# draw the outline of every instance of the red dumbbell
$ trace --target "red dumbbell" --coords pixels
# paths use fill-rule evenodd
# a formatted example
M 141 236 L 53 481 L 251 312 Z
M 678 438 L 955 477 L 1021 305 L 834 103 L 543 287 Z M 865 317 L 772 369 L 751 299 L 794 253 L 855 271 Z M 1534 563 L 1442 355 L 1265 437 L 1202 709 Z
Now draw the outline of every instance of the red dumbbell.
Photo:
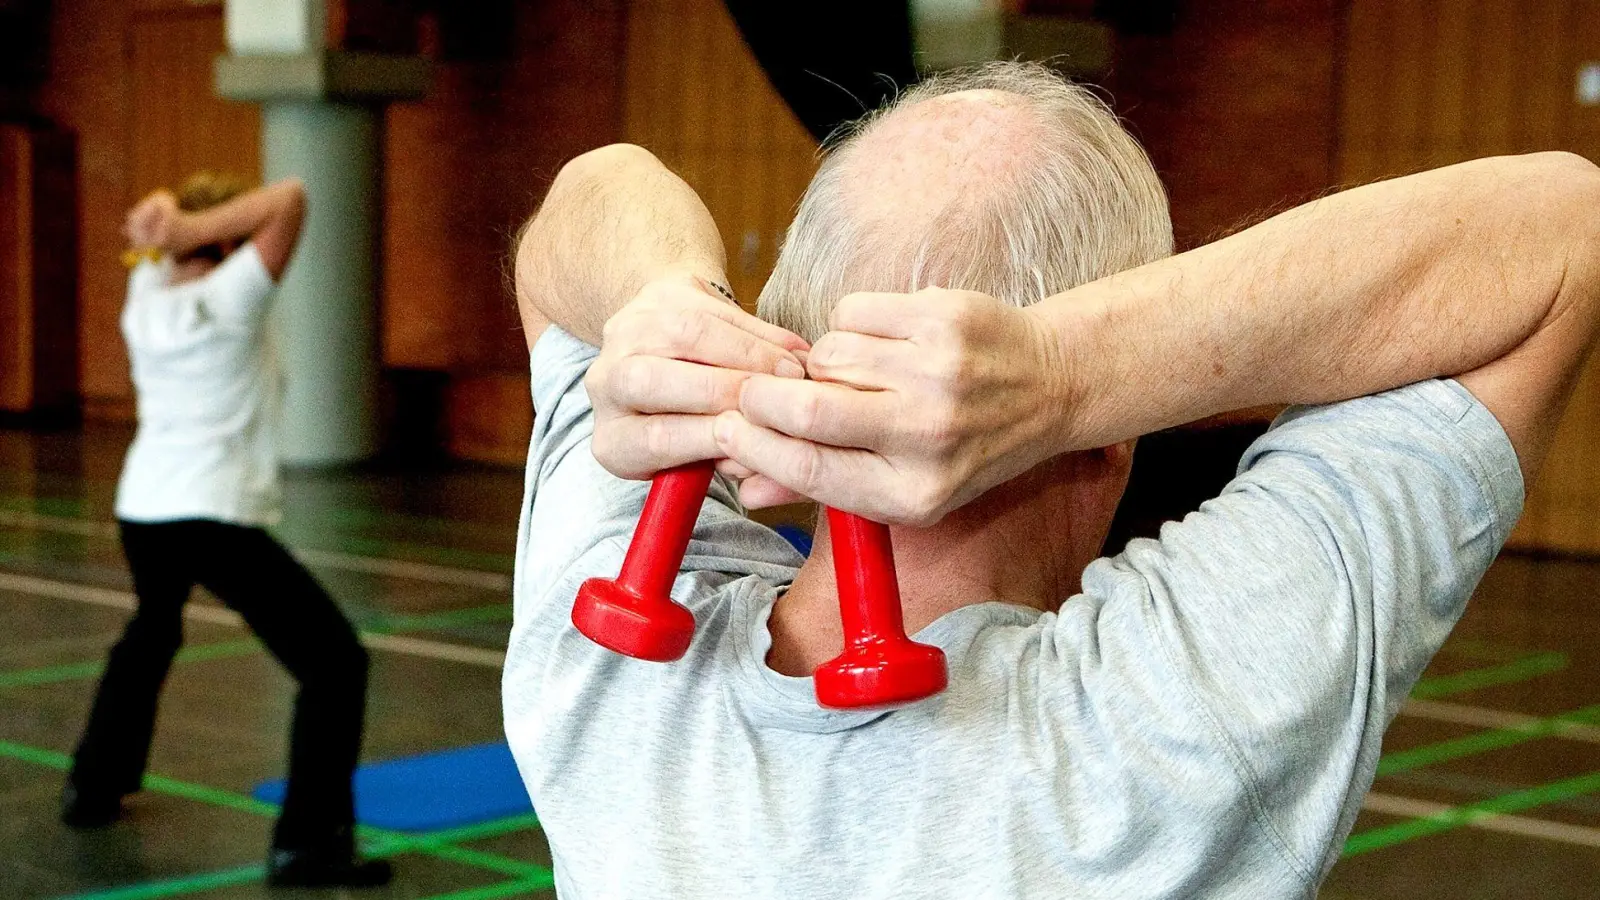
M 708 461 L 665 470 L 656 475 L 618 577 L 614 580 L 591 577 L 581 585 L 572 610 L 572 622 L 581 633 L 607 649 L 635 658 L 663 662 L 682 658 L 693 637 L 695 622 L 691 611 L 671 600 L 670 591 L 678 573 L 714 471 L 714 462 Z
M 880 707 L 914 702 L 938 693 L 948 685 L 946 658 L 939 648 L 913 641 L 906 635 L 888 527 L 839 510 L 827 508 L 845 641 L 844 652 L 814 671 L 814 688 L 820 706 L 835 708 Z

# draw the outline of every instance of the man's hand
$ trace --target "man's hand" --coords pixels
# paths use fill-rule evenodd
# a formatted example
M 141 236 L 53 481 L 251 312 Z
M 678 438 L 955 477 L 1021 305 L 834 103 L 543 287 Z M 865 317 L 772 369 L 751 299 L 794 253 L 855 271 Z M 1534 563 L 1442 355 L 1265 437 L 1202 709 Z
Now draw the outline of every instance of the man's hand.
M 1059 452 L 1061 416 L 1069 407 L 1060 350 L 1029 313 L 978 293 L 929 288 L 912 295 L 860 293 L 844 297 L 833 312 L 831 331 L 818 340 L 807 361 L 812 381 L 749 376 L 736 411 L 725 412 L 716 422 L 716 451 L 756 474 L 741 485 L 741 501 L 754 509 L 806 497 L 883 522 L 925 525 Z
M 166 190 L 157 190 L 144 198 L 129 212 L 125 220 L 124 233 L 129 242 L 130 247 L 136 250 L 155 249 L 166 251 L 170 250 L 184 215 L 178 206 L 175 196 Z
M 645 479 L 666 468 L 723 456 L 712 433 L 715 415 L 738 407 L 742 384 L 756 372 L 787 381 L 803 378 L 805 372 L 801 356 L 809 347 L 802 338 L 748 314 L 719 296 L 699 277 L 681 271 L 652 280 L 604 326 L 601 351 L 584 380 L 595 414 L 593 453 L 604 468 L 622 478 Z M 733 468 L 732 475 L 749 474 Z

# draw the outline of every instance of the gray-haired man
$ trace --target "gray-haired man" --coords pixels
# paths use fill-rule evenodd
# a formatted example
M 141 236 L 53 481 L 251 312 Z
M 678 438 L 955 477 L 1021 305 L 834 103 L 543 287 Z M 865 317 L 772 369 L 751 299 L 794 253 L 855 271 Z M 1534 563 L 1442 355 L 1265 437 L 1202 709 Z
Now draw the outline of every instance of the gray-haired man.
M 715 227 L 694 193 L 639 148 L 607 147 L 569 163 L 520 241 L 517 286 L 531 346 L 536 423 L 520 537 L 515 626 L 504 681 L 507 732 L 549 837 L 564 895 L 624 897 L 1309 896 L 1331 865 L 1371 782 L 1383 731 L 1507 536 L 1598 324 L 1600 169 L 1565 154 L 1486 160 L 1349 191 L 1292 211 L 1210 246 L 1171 258 L 1164 197 L 1145 157 L 1099 103 L 1039 69 L 1001 64 L 922 85 L 833 150 L 804 200 L 762 304 L 765 323 L 716 298 L 724 260 Z M 947 652 L 952 682 L 944 695 L 892 713 L 820 710 L 805 675 L 839 649 L 841 632 L 826 534 L 807 562 L 741 513 L 731 480 L 750 507 L 804 496 L 892 523 L 908 627 Z M 615 574 L 647 488 L 637 477 L 707 457 L 723 460 L 674 593 L 699 619 L 689 656 L 668 666 L 615 657 L 576 634 L 566 618 L 581 580 Z M 1251 448 L 1223 496 L 1114 558 L 1096 560 L 1138 435 L 1223 411 L 1268 403 L 1299 403 Z

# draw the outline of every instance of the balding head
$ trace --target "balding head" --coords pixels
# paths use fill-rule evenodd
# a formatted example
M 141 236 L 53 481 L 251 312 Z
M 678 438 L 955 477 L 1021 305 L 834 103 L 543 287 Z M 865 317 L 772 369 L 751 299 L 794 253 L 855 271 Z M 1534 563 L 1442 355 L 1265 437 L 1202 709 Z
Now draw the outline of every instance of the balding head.
M 857 291 L 911 291 L 930 285 L 981 291 L 1019 306 L 1171 253 L 1171 231 L 1164 193 L 1146 156 L 1097 97 L 1039 65 L 997 63 L 931 78 L 856 125 L 832 146 L 803 200 L 759 305 L 762 316 L 813 341 L 825 331 L 833 305 L 845 294 Z

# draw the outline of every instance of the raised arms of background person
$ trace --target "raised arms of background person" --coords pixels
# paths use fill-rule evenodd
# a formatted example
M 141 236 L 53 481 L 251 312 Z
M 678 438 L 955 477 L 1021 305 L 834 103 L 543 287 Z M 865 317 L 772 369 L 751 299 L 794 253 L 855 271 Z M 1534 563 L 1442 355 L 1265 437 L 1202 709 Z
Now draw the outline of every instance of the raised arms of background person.
M 1362 187 L 1314 201 L 1216 243 L 1065 292 L 1022 311 L 970 292 L 929 289 L 913 295 L 857 294 L 843 298 L 808 360 L 812 382 L 752 376 L 744 384 L 739 411 L 722 413 L 715 427 L 719 452 L 759 475 L 744 482 L 740 496 L 749 507 L 787 501 L 797 494 L 885 521 L 925 524 L 1055 454 L 1110 444 L 1228 410 L 1264 404 L 1332 402 L 1434 377 L 1455 376 L 1496 415 L 1514 445 L 1527 481 L 1535 476 L 1600 323 L 1600 168 L 1571 154 L 1549 153 L 1476 161 Z
M 222 204 L 197 213 L 182 212 L 170 191 L 157 191 L 146 197 L 129 212 L 123 229 L 133 249 L 153 248 L 178 256 L 208 244 L 248 239 L 254 244 L 263 264 L 273 279 L 278 281 L 287 265 L 301 233 L 306 203 L 303 185 L 299 179 L 290 177 L 239 195 Z
M 565 164 L 517 242 L 515 276 L 519 309 L 530 351 L 549 323 L 602 350 L 585 379 L 596 415 L 595 455 L 612 473 L 645 479 L 666 466 L 654 465 L 665 447 L 690 461 L 717 456 L 710 415 L 735 407 L 744 378 L 755 372 L 803 378 L 804 341 L 741 310 L 710 286 L 725 283 L 725 253 L 720 233 L 705 206 L 692 189 L 643 148 L 619 143 L 586 153 Z M 658 383 L 676 394 L 639 408 L 628 399 Z

